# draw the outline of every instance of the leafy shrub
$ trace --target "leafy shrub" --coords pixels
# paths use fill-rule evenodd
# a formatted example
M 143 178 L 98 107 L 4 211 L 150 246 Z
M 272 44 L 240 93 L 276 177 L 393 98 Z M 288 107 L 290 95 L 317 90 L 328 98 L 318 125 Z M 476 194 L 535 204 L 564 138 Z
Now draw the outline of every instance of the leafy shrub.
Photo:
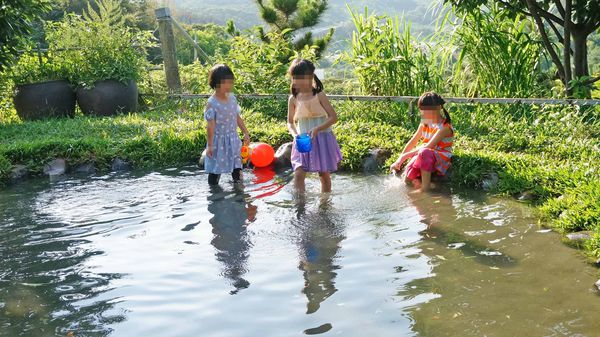
M 118 0 L 98 0 L 97 5 L 99 9 L 95 10 L 89 5 L 87 14 L 82 17 L 73 15 L 66 16 L 63 21 L 51 25 L 47 38 L 51 48 L 64 49 L 68 50 L 66 57 L 70 80 L 75 84 L 87 87 L 93 87 L 95 82 L 110 79 L 116 80 L 126 83 L 131 80 L 139 81 L 144 73 L 147 66 L 145 48 L 151 45 L 149 32 L 140 32 L 126 26 L 124 13 Z
M 67 79 L 68 77 L 68 73 L 67 68 L 61 57 L 52 53 L 46 55 L 41 57 L 41 63 L 38 56 L 29 51 L 21 56 L 16 64 L 10 69 L 11 76 L 15 84 L 27 84 L 54 80 Z

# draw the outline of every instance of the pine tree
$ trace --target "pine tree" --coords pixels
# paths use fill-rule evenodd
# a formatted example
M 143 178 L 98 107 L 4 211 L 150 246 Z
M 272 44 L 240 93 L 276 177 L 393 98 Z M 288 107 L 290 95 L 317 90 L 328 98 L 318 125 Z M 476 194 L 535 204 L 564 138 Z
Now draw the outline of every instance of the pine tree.
M 300 50 L 307 46 L 317 45 L 317 57 L 320 57 L 329 43 L 334 32 L 333 27 L 322 38 L 315 38 L 310 31 L 304 33 L 302 36 L 298 37 L 296 33 L 300 30 L 312 27 L 318 24 L 320 17 L 327 8 L 327 0 L 256 0 L 262 18 L 268 25 L 270 30 L 278 32 L 283 34 L 292 41 L 296 50 Z M 260 37 L 267 42 L 269 41 L 264 32 L 264 28 L 260 27 L 257 30 Z

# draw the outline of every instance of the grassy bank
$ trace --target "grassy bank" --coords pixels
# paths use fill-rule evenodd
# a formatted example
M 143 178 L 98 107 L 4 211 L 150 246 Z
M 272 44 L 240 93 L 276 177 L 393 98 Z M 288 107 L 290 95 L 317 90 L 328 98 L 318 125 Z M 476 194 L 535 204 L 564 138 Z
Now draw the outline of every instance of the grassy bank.
M 462 187 L 480 188 L 483 180 L 493 172 L 498 175 L 498 183 L 492 186 L 492 191 L 512 195 L 527 192 L 541 212 L 544 222 L 563 233 L 582 230 L 594 231 L 594 237 L 583 245 L 590 256 L 600 257 L 600 121 L 594 119 L 598 114 L 597 109 L 584 112 L 571 108 L 520 108 L 507 111 L 500 106 L 482 107 L 454 107 L 452 111 L 457 134 L 452 184 Z M 0 124 L 0 180 L 7 183 L 12 165 L 25 165 L 32 174 L 40 174 L 45 163 L 56 157 L 67 159 L 71 167 L 92 161 L 101 170 L 108 170 L 114 157 L 123 158 L 138 168 L 161 167 L 190 163 L 198 159 L 205 144 L 205 134 L 202 113 L 203 101 L 190 104 L 165 104 L 143 113 L 107 118 L 77 117 L 72 119 Z M 334 102 L 341 119 L 335 129 L 345 158 L 341 168 L 347 171 L 361 171 L 363 157 L 372 148 L 390 149 L 396 156 L 419 122 L 406 114 L 407 106 L 395 103 Z M 245 102 L 245 119 L 254 141 L 262 141 L 277 146 L 289 141 L 280 105 Z

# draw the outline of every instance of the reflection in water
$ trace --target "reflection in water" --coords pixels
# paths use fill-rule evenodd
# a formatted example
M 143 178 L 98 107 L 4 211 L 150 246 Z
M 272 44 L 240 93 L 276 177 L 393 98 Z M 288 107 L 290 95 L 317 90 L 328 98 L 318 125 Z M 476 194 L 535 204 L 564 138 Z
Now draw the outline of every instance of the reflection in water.
M 0 336 L 65 337 L 70 330 L 78 336 L 206 336 L 267 337 L 316 335 L 397 337 L 404 336 L 596 336 L 600 330 L 600 303 L 591 285 L 598 279 L 597 271 L 584 263 L 577 252 L 562 245 L 557 235 L 540 230 L 526 205 L 479 194 L 434 195 L 434 199 L 422 200 L 417 196 L 407 196 L 403 186 L 382 191 L 383 177 L 335 175 L 336 192 L 332 197 L 335 208 L 327 198 L 294 199 L 289 185 L 280 190 L 274 183 L 290 181 L 280 174 L 267 181 L 246 179 L 246 190 L 209 191 L 203 175 L 193 170 L 108 177 L 14 186 L 0 192 Z M 318 182 L 307 181 L 310 190 L 318 190 Z M 248 286 L 248 280 L 253 285 L 234 296 L 229 295 Z M 258 206 L 261 220 L 253 223 Z
M 115 302 L 111 300 L 97 300 L 84 307 L 76 303 L 98 297 L 109 289 L 109 284 L 122 276 L 118 274 L 98 274 L 84 267 L 86 260 L 103 252 L 87 247 L 88 241 L 76 238 L 92 229 L 81 224 L 59 222 L 43 214 L 47 207 L 52 207 L 52 199 L 46 200 L 48 204 L 35 202 L 48 186 L 42 184 L 31 190 L 22 189 L 18 186 L 13 189 L 13 194 L 1 196 L 0 204 L 12 206 L 0 209 L 0 336 L 33 336 L 40 337 L 60 335 L 64 336 L 70 331 L 93 332 L 95 336 L 107 336 L 112 330 L 108 326 L 126 319 L 121 313 L 112 313 Z M 56 186 L 54 193 L 61 193 L 62 186 Z
M 231 295 L 238 293 L 242 289 L 248 288 L 250 284 L 247 280 L 243 278 L 247 271 L 247 262 L 251 245 L 247 231 L 247 226 L 256 219 L 257 207 L 248 202 L 249 195 L 243 192 L 243 186 L 237 184 L 233 193 L 225 193 L 223 189 L 218 185 L 211 188 L 211 193 L 209 197 L 208 211 L 214 216 L 209 221 L 213 228 L 212 232 L 215 236 L 210 243 L 217 249 L 216 256 L 217 260 L 223 264 L 223 270 L 222 275 L 231 280 L 232 285 L 235 289 L 230 292 Z
M 315 313 L 320 307 L 321 303 L 337 291 L 335 284 L 336 270 L 340 269 L 340 265 L 336 261 L 338 252 L 341 246 L 341 242 L 345 239 L 343 232 L 343 225 L 333 212 L 330 196 L 324 195 L 320 197 L 317 209 L 313 211 L 306 210 L 306 197 L 302 195 L 297 197 L 297 220 L 296 226 L 299 233 L 298 245 L 300 258 L 299 268 L 303 271 L 305 285 L 302 291 L 307 296 L 307 314 Z
M 457 218 L 457 211 L 453 205 L 451 197 L 446 194 L 433 194 L 435 193 L 422 194 L 408 193 L 409 200 L 421 217 L 421 222 L 427 226 L 421 233 L 425 242 L 430 241 L 445 248 L 455 249 L 461 252 L 464 256 L 482 264 L 495 267 L 505 267 L 514 266 L 518 263 L 515 258 L 505 253 L 492 248 L 478 241 L 468 238 L 465 234 L 458 230 L 453 230 L 444 225 L 450 224 L 455 222 Z

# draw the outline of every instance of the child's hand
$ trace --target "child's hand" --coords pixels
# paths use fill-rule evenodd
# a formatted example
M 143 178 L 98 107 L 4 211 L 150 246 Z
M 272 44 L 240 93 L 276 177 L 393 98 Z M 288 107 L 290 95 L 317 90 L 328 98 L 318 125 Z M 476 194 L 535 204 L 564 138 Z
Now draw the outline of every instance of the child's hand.
M 390 170 L 391 172 L 398 171 L 401 169 L 402 165 L 406 159 L 407 158 L 403 155 L 401 155 L 399 159 L 393 163 L 390 167 Z
M 310 139 L 315 139 L 318 134 L 320 131 L 318 127 L 316 127 L 314 128 L 309 131 L 309 136 L 312 138 Z
M 211 146 L 207 146 L 206 152 L 206 156 L 210 158 L 214 157 L 213 156 L 213 147 Z

